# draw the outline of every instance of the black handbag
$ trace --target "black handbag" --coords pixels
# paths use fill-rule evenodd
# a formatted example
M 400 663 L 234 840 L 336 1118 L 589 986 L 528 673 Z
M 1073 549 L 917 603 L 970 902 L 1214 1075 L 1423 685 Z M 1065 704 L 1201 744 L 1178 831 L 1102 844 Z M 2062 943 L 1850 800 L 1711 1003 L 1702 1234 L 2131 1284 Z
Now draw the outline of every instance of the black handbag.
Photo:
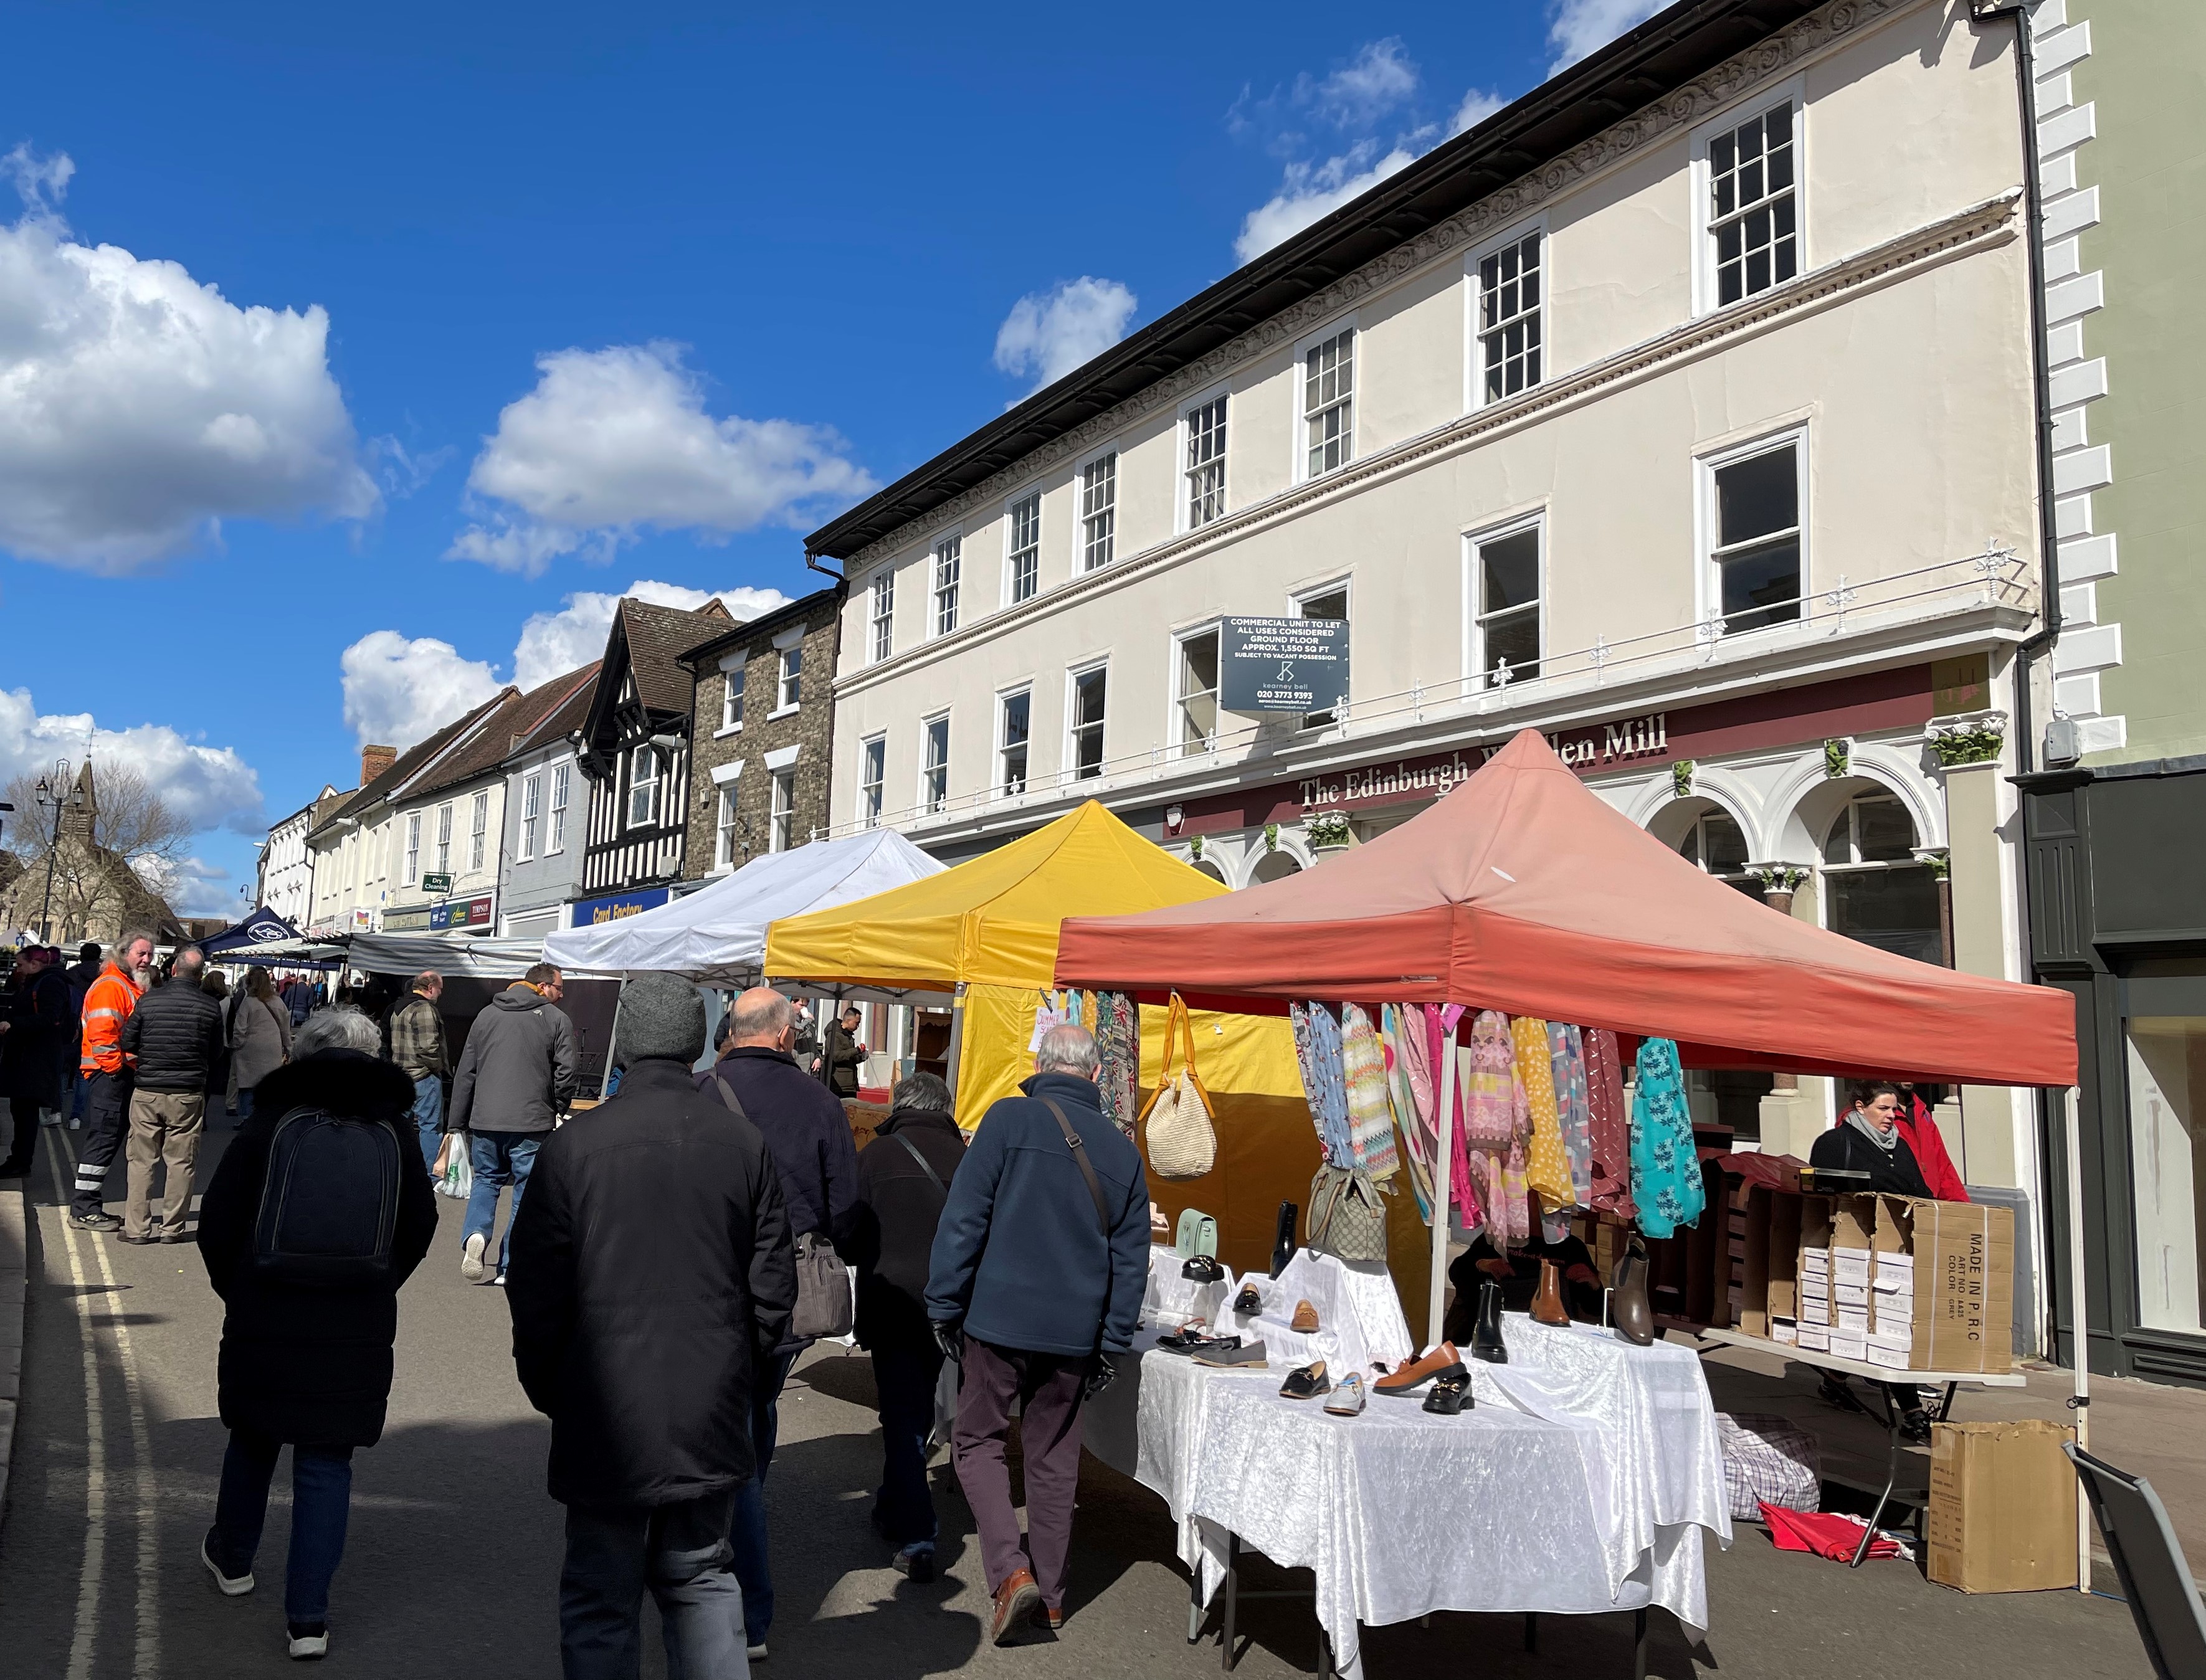
M 794 1242 L 796 1297 L 788 1334 L 792 1341 L 848 1337 L 855 1327 L 855 1305 L 851 1272 L 824 1232 L 808 1232 L 798 1236 Z M 712 1081 L 724 1105 L 740 1118 L 748 1118 L 726 1080 L 715 1072 Z

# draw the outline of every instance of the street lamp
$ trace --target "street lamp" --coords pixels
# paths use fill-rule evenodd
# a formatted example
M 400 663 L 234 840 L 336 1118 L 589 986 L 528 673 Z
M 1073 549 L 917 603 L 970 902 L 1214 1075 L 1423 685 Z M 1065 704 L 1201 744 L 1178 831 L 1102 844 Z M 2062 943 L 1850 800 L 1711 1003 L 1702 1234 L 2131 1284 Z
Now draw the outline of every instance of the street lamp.
M 49 865 L 40 917 L 40 939 L 51 943 L 52 937 L 50 913 L 61 827 L 66 811 L 82 807 L 82 795 L 71 779 L 71 765 L 67 759 L 57 760 L 52 777 L 41 777 L 35 788 L 35 800 L 42 810 L 51 805 L 54 812 L 52 832 L 50 842 Z

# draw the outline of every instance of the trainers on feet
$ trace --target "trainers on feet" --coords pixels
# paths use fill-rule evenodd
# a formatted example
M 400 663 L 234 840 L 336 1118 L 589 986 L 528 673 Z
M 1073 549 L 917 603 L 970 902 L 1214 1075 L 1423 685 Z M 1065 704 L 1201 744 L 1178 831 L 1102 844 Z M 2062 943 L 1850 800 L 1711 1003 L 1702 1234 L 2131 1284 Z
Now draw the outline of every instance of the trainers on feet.
M 326 1624 L 316 1623 L 288 1623 L 288 1653 L 294 1660 L 312 1660 L 322 1659 L 327 1654 L 329 1642 Z
M 122 1230 L 123 1223 L 120 1218 L 102 1211 L 90 1214 L 70 1213 L 70 1224 L 79 1229 L 99 1232 L 109 1232 Z
M 935 1546 L 931 1542 L 916 1542 L 899 1548 L 892 1561 L 892 1566 L 915 1584 L 924 1584 L 933 1581 L 935 1573 Z
M 463 1245 L 461 1274 L 464 1279 L 472 1283 L 481 1283 L 486 1271 L 484 1256 L 487 1245 L 486 1234 L 477 1233 L 468 1237 Z
M 202 1541 L 201 1561 L 210 1573 L 219 1590 L 224 1596 L 240 1596 L 251 1593 L 254 1588 L 254 1580 L 250 1571 L 234 1576 L 226 1575 L 212 1556 L 212 1545 L 214 1531 L 211 1527 Z

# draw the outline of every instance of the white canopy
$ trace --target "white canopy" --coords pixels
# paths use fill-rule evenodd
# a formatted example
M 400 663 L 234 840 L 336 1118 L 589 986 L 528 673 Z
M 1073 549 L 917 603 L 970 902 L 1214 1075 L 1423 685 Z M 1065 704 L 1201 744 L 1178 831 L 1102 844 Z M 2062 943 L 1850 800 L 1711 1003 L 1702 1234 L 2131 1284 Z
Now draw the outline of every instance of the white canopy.
M 733 987 L 759 983 L 767 925 L 773 920 L 838 906 L 942 872 L 945 867 L 892 830 L 882 828 L 760 856 L 712 885 L 650 910 L 605 924 L 552 932 L 543 940 L 543 958 L 566 968 L 629 974 L 653 971 L 678 973 L 704 985 Z

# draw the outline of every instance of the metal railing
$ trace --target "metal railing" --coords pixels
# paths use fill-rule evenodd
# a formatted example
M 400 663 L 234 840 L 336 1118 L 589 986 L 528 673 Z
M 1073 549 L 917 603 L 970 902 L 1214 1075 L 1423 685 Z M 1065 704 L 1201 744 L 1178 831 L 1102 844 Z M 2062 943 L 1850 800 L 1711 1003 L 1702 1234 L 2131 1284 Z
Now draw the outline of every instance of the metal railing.
M 1839 573 L 1828 588 L 1613 641 L 1600 636 L 1588 646 L 1541 654 L 1535 676 L 1517 676 L 1504 670 L 1336 702 L 1325 725 L 1304 729 L 1299 718 L 1285 713 L 1213 734 L 1205 743 L 1163 743 L 1105 759 L 1094 774 L 1029 774 L 1016 793 L 993 785 L 881 813 L 877 824 L 840 823 L 826 832 L 839 836 L 876 826 L 924 830 L 982 813 L 1001 813 L 1060 802 L 1066 795 L 1096 796 L 1175 776 L 1224 770 L 1298 744 L 1373 734 L 1408 723 L 1464 722 L 1589 693 L 1624 681 L 1763 658 L 1841 636 L 1993 606 L 2032 611 L 2036 594 L 2025 562 L 2013 549 L 1988 545 L 1978 554 L 1863 581 Z

